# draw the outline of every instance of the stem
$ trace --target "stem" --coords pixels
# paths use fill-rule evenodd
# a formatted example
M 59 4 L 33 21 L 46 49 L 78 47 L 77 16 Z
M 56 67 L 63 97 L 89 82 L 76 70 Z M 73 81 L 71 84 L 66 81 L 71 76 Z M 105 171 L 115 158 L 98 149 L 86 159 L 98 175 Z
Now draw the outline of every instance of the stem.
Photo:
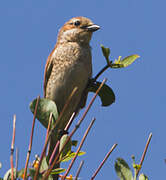
M 76 116 L 76 112 L 74 112 L 70 118 L 70 119 L 66 126 L 64 130 L 67 131 L 68 131 L 73 121 Z
M 97 80 L 99 76 L 107 70 L 107 69 L 111 66 L 107 64 L 107 65 L 102 68 L 94 78 L 95 82 Z
M 84 161 L 81 161 L 81 162 L 77 171 L 75 178 L 75 180 L 77 180 L 79 176 L 81 170 L 84 163 Z
M 71 94 L 67 100 L 65 105 L 62 110 L 56 122 L 53 127 L 48 134 L 46 139 L 45 142 L 41 155 L 40 159 L 39 164 L 40 165 L 45 154 L 47 147 L 49 141 L 52 134 L 53 134 L 53 130 L 54 130 L 57 124 L 60 120 L 64 112 L 68 106 L 73 96 L 77 90 L 77 88 L 74 88 Z M 38 173 L 39 171 L 39 167 L 38 167 L 35 174 L 34 180 L 37 180 Z M 52 112 L 50 115 L 50 120 L 49 120 L 51 123 L 52 116 Z M 59 142 L 58 140 L 57 144 Z
M 27 179 L 26 178 L 28 165 L 31 152 L 32 144 L 33 140 L 34 128 L 36 116 L 38 104 L 40 99 L 40 95 L 39 97 L 38 95 L 35 107 L 35 109 L 34 113 L 32 126 L 31 133 L 30 141 L 27 155 L 25 167 L 24 171 L 23 180 Z
M 91 122 L 86 131 L 84 134 L 84 135 L 78 148 L 73 159 L 72 160 L 68 168 L 65 173 L 65 174 L 62 178 L 62 180 L 66 180 L 65 179 L 72 167 L 77 157 L 80 150 L 83 145 L 83 143 L 84 143 L 87 136 L 91 128 L 95 121 L 95 117 Z
M 11 150 L 10 160 L 11 164 L 11 180 L 12 180 L 16 179 L 14 177 L 14 169 L 13 156 L 14 151 L 15 137 L 15 129 L 16 119 L 16 115 L 14 115 L 13 120 L 13 133 L 12 137 Z
M 75 87 L 67 100 L 58 118 L 55 124 L 52 129 L 54 130 L 56 126 L 60 121 L 66 109 L 70 104 L 70 102 L 72 98 L 78 89 L 79 88 Z
M 15 167 L 17 173 L 18 165 L 19 153 L 18 148 L 16 148 L 16 158 Z
M 50 126 L 52 119 L 52 115 L 54 114 L 50 113 L 49 121 L 47 130 L 45 142 L 44 146 L 43 150 L 44 149 L 42 152 L 39 162 L 38 166 L 35 173 L 34 180 L 37 180 L 40 168 L 42 161 L 45 155 L 45 153 L 48 143 L 48 138 L 49 134 Z
M 45 143 L 46 143 L 49 135 L 51 124 L 53 115 L 51 111 L 49 118 L 49 122 L 48 125 L 45 139 Z M 44 154 L 45 156 L 45 151 Z
M 58 151 L 60 143 L 59 139 L 58 142 L 56 144 L 51 156 L 49 160 L 49 161 L 50 166 L 53 162 L 53 160 L 55 156 Z M 68 130 L 72 123 L 76 115 L 76 113 L 74 112 L 71 117 L 64 130 L 64 131 L 68 131 Z
M 60 155 L 64 149 L 66 145 L 77 130 L 80 126 L 80 125 L 84 119 L 89 110 L 97 96 L 99 92 L 105 83 L 106 81 L 106 79 L 104 79 L 97 90 L 95 94 L 91 100 L 82 117 L 77 124 L 68 137 L 62 148 L 58 154 L 56 156 L 53 162 L 47 171 L 42 179 L 42 180 L 46 180 L 50 174 L 54 166 L 57 162 L 58 159 Z
M 139 166 L 140 164 L 140 167 L 141 168 L 137 169 L 136 173 L 136 177 L 137 177 L 141 169 L 145 156 L 150 142 L 152 137 L 152 133 L 150 133 L 148 139 L 143 153 L 141 158 L 140 162 Z
M 105 157 L 95 172 L 91 178 L 91 180 L 95 180 L 94 179 L 104 164 L 106 160 L 107 160 L 109 156 L 116 147 L 117 145 L 118 144 L 114 144 L 110 150 Z
M 53 151 L 51 156 L 49 160 L 49 164 L 50 166 L 53 162 L 55 156 L 58 151 L 60 143 L 60 140 L 58 140 Z
M 66 109 L 70 104 L 70 102 L 74 95 L 78 89 L 79 88 L 75 87 L 70 95 L 67 100 L 58 118 L 53 127 L 48 135 L 47 142 L 45 142 L 45 145 L 47 146 L 44 146 L 43 151 L 47 151 L 46 150 L 48 144 L 49 139 L 50 141 L 51 135 L 52 135 L 55 128 L 60 121 Z M 59 145 L 60 142 L 58 140 L 53 151 L 51 153 L 49 149 L 49 154 L 48 156 L 50 157 L 49 162 L 52 162 L 52 160 L 55 156 L 56 152 L 58 151 Z M 50 145 L 51 147 L 51 144 Z
M 83 115 L 79 122 L 78 121 L 78 126 L 80 126 L 80 125 L 84 119 L 92 105 L 98 94 L 101 89 L 107 80 L 106 78 L 105 78 L 100 85 L 95 94 L 91 100 Z

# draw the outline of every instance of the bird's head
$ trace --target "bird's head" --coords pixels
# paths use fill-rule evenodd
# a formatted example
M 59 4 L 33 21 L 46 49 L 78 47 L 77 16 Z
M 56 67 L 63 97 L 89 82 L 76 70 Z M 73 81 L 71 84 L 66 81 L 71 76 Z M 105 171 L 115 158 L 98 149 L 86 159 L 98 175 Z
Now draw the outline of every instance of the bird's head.
M 93 23 L 90 19 L 83 17 L 74 17 L 64 24 L 64 26 L 60 29 L 58 37 L 58 43 L 72 42 L 76 42 L 86 44 L 86 43 L 89 44 L 89 42 L 91 39 L 92 33 L 97 30 L 101 27 Z

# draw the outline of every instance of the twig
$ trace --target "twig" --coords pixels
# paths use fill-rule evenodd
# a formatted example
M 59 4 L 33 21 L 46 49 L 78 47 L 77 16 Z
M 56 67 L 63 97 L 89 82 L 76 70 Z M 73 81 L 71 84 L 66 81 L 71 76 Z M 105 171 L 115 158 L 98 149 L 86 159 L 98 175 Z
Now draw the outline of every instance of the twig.
M 83 115 L 79 121 L 77 125 L 77 126 L 81 126 L 80 125 L 84 119 L 92 105 L 98 94 L 101 89 L 107 80 L 106 78 L 105 78 L 100 85 L 93 97 L 90 102 Z
M 51 156 L 49 160 L 49 164 L 50 166 L 53 162 L 55 156 L 58 151 L 60 143 L 60 141 L 58 140 L 53 151 Z
M 67 100 L 61 112 L 60 113 L 59 117 L 58 118 L 53 127 L 48 135 L 48 138 L 46 143 L 44 144 L 46 145 L 45 147 L 44 145 L 43 151 L 46 151 L 46 147 L 47 147 L 48 143 L 48 142 L 50 139 L 51 135 L 52 135 L 54 130 L 56 127 L 58 123 L 61 119 L 66 109 L 69 105 L 72 98 L 78 89 L 79 88 L 75 87 L 70 95 Z M 50 157 L 51 157 L 49 161 L 52 162 L 52 160 L 54 157 L 56 152 L 57 152 L 59 145 L 59 143 L 61 142 L 57 141 L 57 144 L 56 144 L 54 149 Z
M 16 158 L 15 167 L 17 173 L 18 165 L 19 153 L 18 148 L 16 148 Z
M 62 176 L 62 180 L 66 180 L 65 179 L 72 167 L 77 157 L 79 152 L 82 147 L 85 140 L 91 128 L 95 121 L 95 117 L 91 122 L 86 131 L 84 134 L 84 135 L 78 148 L 76 152 L 74 157 L 68 167 L 68 168 L 65 173 L 63 177 Z
M 139 166 L 140 164 L 140 167 L 141 168 L 137 169 L 136 173 L 136 177 L 137 177 L 141 169 L 145 156 L 150 142 L 152 137 L 152 133 L 150 133 L 148 139 L 143 153 L 141 158 L 140 162 Z
M 57 125 L 58 123 L 61 119 L 66 109 L 69 105 L 72 98 L 78 89 L 79 88 L 75 87 L 70 95 L 67 100 L 58 118 L 52 129 L 50 133 L 48 141 L 50 139 L 51 135 L 53 132 L 53 131 Z M 60 141 L 57 141 L 57 142 L 51 155 L 49 161 L 51 165 L 54 157 L 55 157 L 56 153 L 57 151 L 58 153 L 58 149 L 59 147 Z
M 70 127 L 76 115 L 76 112 L 74 112 L 70 118 L 70 119 L 67 124 L 64 130 L 67 131 L 68 131 L 69 127 Z
M 91 100 L 83 115 L 77 124 L 68 137 L 62 148 L 58 154 L 56 156 L 53 162 L 47 171 L 42 179 L 42 180 L 46 180 L 51 172 L 58 159 L 60 155 L 64 149 L 66 145 L 77 130 L 84 119 L 89 110 L 97 96 L 99 92 L 103 86 L 106 81 L 106 79 L 104 79 L 97 90 L 95 94 Z
M 44 157 L 47 147 L 49 141 L 54 129 L 55 129 L 55 128 L 57 124 L 60 120 L 64 112 L 68 106 L 73 96 L 77 90 L 77 88 L 74 88 L 71 94 L 67 100 L 67 101 L 57 120 L 53 127 L 49 132 L 45 141 L 45 142 L 41 155 L 40 159 L 39 164 L 40 165 L 42 161 L 42 160 Z M 38 167 L 35 173 L 34 180 L 37 180 L 37 178 L 39 171 L 40 166 L 38 166 Z M 52 117 L 52 113 L 51 112 L 49 122 L 51 121 Z
M 96 81 L 103 72 L 107 70 L 107 69 L 111 66 L 107 64 L 107 65 L 102 68 L 94 78 L 94 81 Z
M 53 131 L 57 125 L 59 121 L 60 121 L 62 116 L 69 104 L 74 94 L 76 93 L 77 89 L 78 88 L 74 88 L 72 92 L 66 102 L 65 105 L 62 110 L 58 118 L 50 132 L 49 132 L 47 140 L 45 143 L 42 153 L 45 153 L 48 143 L 49 140 L 53 132 Z
M 32 145 L 33 139 L 34 128 L 36 116 L 38 105 L 40 98 L 40 96 L 38 96 L 37 99 L 34 112 L 33 121 L 32 125 L 31 134 L 29 146 L 27 155 L 25 167 L 24 171 L 23 180 L 27 179 L 26 178 L 28 165 L 31 152 Z
M 107 79 L 105 78 L 100 85 L 95 94 L 90 102 L 83 115 L 81 119 L 80 120 L 80 121 L 77 126 L 78 126 L 78 129 L 80 125 L 83 120 L 88 112 L 93 103 L 96 98 L 96 97 L 98 94 L 100 90 L 106 81 Z M 66 124 L 65 130 L 68 130 L 76 115 L 76 113 L 74 112 L 71 117 L 67 125 Z M 56 146 L 55 147 L 53 152 L 51 156 L 51 157 L 55 157 L 55 154 L 57 152 L 59 145 L 60 142 L 58 141 Z M 55 164 L 55 159 L 57 158 L 55 158 L 53 163 L 55 166 L 54 162 Z M 67 143 L 67 142 L 63 145 L 65 146 Z M 68 141 L 70 140 L 69 138 Z
M 77 180 L 79 176 L 81 170 L 84 163 L 84 161 L 81 161 L 81 162 L 77 171 L 75 178 L 75 180 Z
M 95 180 L 94 179 L 104 164 L 106 160 L 107 160 L 109 156 L 115 148 L 117 145 L 118 144 L 114 144 L 110 150 L 105 157 L 95 172 L 91 178 L 91 180 Z
M 72 98 L 78 89 L 79 88 L 75 87 L 67 100 L 58 118 L 55 124 L 52 129 L 54 130 L 56 126 L 60 121 L 66 109 L 69 105 Z
M 49 160 L 49 164 L 52 164 L 54 158 L 56 153 L 57 153 L 58 149 L 59 149 L 60 141 L 58 141 L 55 147 L 51 156 Z M 64 130 L 65 131 L 67 132 L 74 119 L 76 115 L 75 111 L 70 118 L 70 119 L 66 126 Z
M 40 168 L 42 161 L 45 155 L 45 152 L 48 144 L 48 138 L 50 129 L 50 125 L 52 120 L 52 115 L 54 114 L 50 113 L 48 126 L 46 136 L 44 147 L 45 147 L 46 147 L 46 148 L 44 148 L 44 152 L 43 150 L 40 158 L 39 163 L 36 170 L 34 178 L 34 180 L 37 180 Z
M 15 137 L 15 129 L 16 119 L 16 115 L 14 115 L 13 120 L 13 133 L 12 137 L 11 150 L 10 160 L 11 164 L 11 180 L 14 180 L 15 179 L 14 174 L 14 169 L 13 156 L 14 151 Z
M 51 111 L 49 118 L 49 121 L 46 134 L 45 142 L 45 144 L 48 138 L 51 126 L 52 119 L 53 115 Z M 44 154 L 45 156 L 45 153 Z

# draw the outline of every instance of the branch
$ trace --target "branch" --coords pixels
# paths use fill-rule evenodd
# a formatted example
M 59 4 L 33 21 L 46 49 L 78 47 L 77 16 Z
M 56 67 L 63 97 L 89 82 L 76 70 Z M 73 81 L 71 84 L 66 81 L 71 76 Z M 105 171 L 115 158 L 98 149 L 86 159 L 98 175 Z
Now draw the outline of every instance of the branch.
M 102 73 L 103 73 L 111 66 L 107 64 L 107 65 L 102 68 L 94 78 L 94 81 L 96 81 Z
M 25 167 L 24 171 L 23 180 L 27 179 L 26 178 L 27 173 L 27 169 L 28 165 L 31 152 L 32 145 L 33 139 L 34 128 L 36 116 L 38 104 L 40 99 L 40 95 L 39 97 L 38 95 L 36 105 L 35 104 L 35 109 L 34 113 L 32 126 L 31 133 L 30 141 L 27 155 Z
M 77 171 L 75 178 L 75 180 L 77 180 L 79 176 L 81 170 L 84 163 L 84 161 L 81 161 L 81 162 Z
M 78 89 L 79 88 L 75 87 L 70 95 L 67 100 L 58 118 L 56 122 L 51 130 L 49 139 L 48 140 L 50 139 L 51 135 L 53 132 L 53 131 L 57 125 L 58 123 L 61 119 L 61 118 L 63 115 L 66 109 L 70 104 L 70 102 L 72 98 Z M 54 148 L 53 152 L 50 152 L 53 154 L 50 155 L 49 164 L 53 164 L 52 163 L 54 156 L 55 158 L 56 152 L 58 152 L 60 141 L 58 140 Z M 71 120 L 72 122 L 74 118 L 75 116 L 76 115 L 73 116 L 72 114 Z
M 16 150 L 16 158 L 15 167 L 17 173 L 18 165 L 19 155 L 19 151 L 17 147 Z
M 38 166 L 35 173 L 34 180 L 37 180 L 40 168 L 42 161 L 45 155 L 45 153 L 48 143 L 48 138 L 49 134 L 50 126 L 52 119 L 52 115 L 54 114 L 50 113 L 49 121 L 47 130 L 45 142 L 43 150 L 40 158 Z
M 150 142 L 152 137 L 152 133 L 150 133 L 148 139 L 143 153 L 141 158 L 140 162 L 139 166 L 140 164 L 140 167 L 141 168 L 137 169 L 136 173 L 136 177 L 137 177 L 141 169 L 145 156 Z
M 82 146 L 91 128 L 95 121 L 95 117 L 91 122 L 86 131 L 84 135 L 78 148 L 73 159 L 72 160 L 68 168 L 65 173 L 65 174 L 62 178 L 62 180 L 66 180 L 65 179 L 72 167 L 75 161 Z
M 52 135 L 55 128 L 57 124 L 60 120 L 64 112 L 68 106 L 73 96 L 77 90 L 77 88 L 74 88 L 72 92 L 67 100 L 65 105 L 62 110 L 56 122 L 53 127 L 49 132 L 47 128 L 47 133 L 45 142 L 41 155 L 38 168 L 37 169 L 35 173 L 34 180 L 37 180 L 38 175 L 40 166 L 43 158 L 45 154 L 47 147 L 49 141 L 51 136 Z M 50 115 L 49 122 L 50 124 L 52 117 L 52 113 Z M 59 142 L 58 140 L 57 145 Z M 49 124 L 48 127 L 49 129 Z
M 114 144 L 110 150 L 105 157 L 95 172 L 91 178 L 91 180 L 95 180 L 94 179 L 104 164 L 105 162 L 108 158 L 114 149 L 116 148 L 117 144 Z
M 54 130 L 56 126 L 60 121 L 66 109 L 69 105 L 72 98 L 78 89 L 79 88 L 75 87 L 67 100 L 58 118 L 55 124 L 52 129 Z
M 80 126 L 80 125 L 84 119 L 89 110 L 97 96 L 99 92 L 105 83 L 106 81 L 106 79 L 104 79 L 97 90 L 95 94 L 91 100 L 83 115 L 77 124 L 68 137 L 62 148 L 58 154 L 56 156 L 53 162 L 47 171 L 42 179 L 42 180 L 46 180 L 50 174 L 54 166 L 57 162 L 58 159 L 60 155 L 63 151 L 66 145 L 70 140 L 71 138 Z
M 68 131 L 73 121 L 76 116 L 77 113 L 75 111 L 70 118 L 70 119 L 67 124 L 64 130 L 64 131 Z
M 15 137 L 15 129 L 16 119 L 16 115 L 14 115 L 13 120 L 13 133 L 12 137 L 11 150 L 10 160 L 11 164 L 11 180 L 14 180 L 15 179 L 14 174 L 14 169 L 13 156 L 14 151 Z

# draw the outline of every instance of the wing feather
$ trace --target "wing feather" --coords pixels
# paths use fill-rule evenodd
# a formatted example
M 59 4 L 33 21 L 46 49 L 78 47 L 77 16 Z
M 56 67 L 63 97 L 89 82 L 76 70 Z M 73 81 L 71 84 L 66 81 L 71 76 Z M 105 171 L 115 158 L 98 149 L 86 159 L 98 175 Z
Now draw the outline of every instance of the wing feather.
M 48 57 L 46 62 L 44 74 L 44 98 L 46 95 L 46 89 L 48 81 L 50 77 L 53 65 L 52 56 L 53 53 L 56 47 L 55 47 Z

